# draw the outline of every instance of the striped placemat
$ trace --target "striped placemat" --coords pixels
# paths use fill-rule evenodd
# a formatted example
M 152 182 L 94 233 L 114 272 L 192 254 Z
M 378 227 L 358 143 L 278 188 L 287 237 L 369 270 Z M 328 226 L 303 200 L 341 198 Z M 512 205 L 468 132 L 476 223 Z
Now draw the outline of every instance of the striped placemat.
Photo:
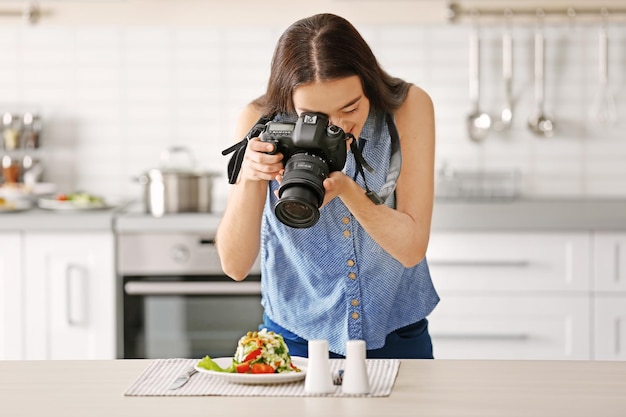
M 284 384 L 258 385 L 238 384 L 229 382 L 219 377 L 202 373 L 195 374 L 187 384 L 176 390 L 169 390 L 169 387 L 174 380 L 189 367 L 194 365 L 199 361 L 196 359 L 172 358 L 168 359 L 157 359 L 150 363 L 137 379 L 129 386 L 123 395 L 130 396 L 332 396 L 354 396 L 342 393 L 341 386 L 336 386 L 334 392 L 329 394 L 311 394 L 304 391 L 304 380 Z M 366 363 L 371 391 L 366 397 L 376 397 L 389 396 L 391 392 L 396 379 L 400 364 L 399 359 L 367 359 Z M 343 369 L 344 359 L 330 359 L 331 370 L 334 374 Z

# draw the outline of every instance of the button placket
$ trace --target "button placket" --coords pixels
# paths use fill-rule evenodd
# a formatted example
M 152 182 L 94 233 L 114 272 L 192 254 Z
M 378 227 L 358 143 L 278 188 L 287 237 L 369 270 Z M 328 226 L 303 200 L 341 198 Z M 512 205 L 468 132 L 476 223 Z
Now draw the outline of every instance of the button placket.
M 348 334 L 351 339 L 359 339 L 363 337 L 362 323 L 361 319 L 360 287 L 360 283 L 358 279 L 357 264 L 354 241 L 354 221 L 350 214 L 346 213 L 341 219 L 340 229 L 346 246 L 344 246 L 346 255 L 345 264 L 348 270 L 346 276 L 346 291 L 344 296 L 347 306 L 346 310 L 348 323 Z

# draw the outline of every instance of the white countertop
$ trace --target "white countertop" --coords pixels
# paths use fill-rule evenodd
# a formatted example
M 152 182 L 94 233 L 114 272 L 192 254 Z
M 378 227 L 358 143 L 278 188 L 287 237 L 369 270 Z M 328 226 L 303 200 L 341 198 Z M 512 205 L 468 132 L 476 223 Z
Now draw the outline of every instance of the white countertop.
M 552 231 L 557 230 L 582 231 L 586 230 L 609 231 L 626 230 L 626 200 L 536 199 L 521 199 L 513 201 L 492 201 L 478 200 L 472 201 L 436 199 L 434 208 L 432 226 L 432 231 L 512 231 L 521 230 Z M 21 212 L 0 214 L 0 231 L 23 230 L 113 230 L 117 232 L 165 232 L 210 231 L 215 230 L 221 218 L 221 213 L 188 213 L 172 214 L 159 218 L 155 218 L 136 205 L 107 210 L 60 212 L 37 209 Z
M 112 230 L 113 224 L 113 217 L 116 209 L 93 210 L 83 211 L 53 211 L 34 208 L 26 211 L 16 212 L 8 212 L 0 214 L 0 232 L 15 231 L 82 231 L 105 230 Z
M 0 412 L 3 416 L 92 417 L 106 417 L 241 416 L 316 416 L 395 417 L 419 416 L 542 417 L 623 417 L 626 412 L 626 362 L 574 361 L 502 361 L 402 360 L 393 392 L 389 397 L 366 398 L 280 397 L 125 397 L 124 392 L 149 364 L 149 360 L 115 360 L 108 361 L 0 361 Z

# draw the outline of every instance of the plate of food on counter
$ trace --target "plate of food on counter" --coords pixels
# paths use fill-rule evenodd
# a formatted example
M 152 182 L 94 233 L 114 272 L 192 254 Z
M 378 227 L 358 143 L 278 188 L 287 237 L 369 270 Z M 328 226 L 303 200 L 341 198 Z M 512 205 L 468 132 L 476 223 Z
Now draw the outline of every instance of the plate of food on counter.
M 51 210 L 64 211 L 99 210 L 112 207 L 106 203 L 103 197 L 84 192 L 76 192 L 74 193 L 59 193 L 38 199 L 38 206 L 43 209 Z
M 258 331 L 249 332 L 240 339 L 233 357 L 212 358 L 206 355 L 195 367 L 198 372 L 221 378 L 231 383 L 242 384 L 278 384 L 299 381 L 305 379 L 306 373 L 307 358 L 292 357 L 289 352 L 282 336 L 266 329 Z

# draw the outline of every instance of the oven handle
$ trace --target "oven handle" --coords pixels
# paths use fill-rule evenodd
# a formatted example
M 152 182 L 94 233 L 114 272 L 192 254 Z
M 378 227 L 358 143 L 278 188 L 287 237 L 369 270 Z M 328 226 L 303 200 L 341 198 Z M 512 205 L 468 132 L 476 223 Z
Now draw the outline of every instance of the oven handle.
M 131 295 L 257 295 L 261 293 L 261 282 L 179 282 L 175 281 L 171 282 L 157 282 L 135 281 L 129 281 L 124 286 L 125 293 Z

